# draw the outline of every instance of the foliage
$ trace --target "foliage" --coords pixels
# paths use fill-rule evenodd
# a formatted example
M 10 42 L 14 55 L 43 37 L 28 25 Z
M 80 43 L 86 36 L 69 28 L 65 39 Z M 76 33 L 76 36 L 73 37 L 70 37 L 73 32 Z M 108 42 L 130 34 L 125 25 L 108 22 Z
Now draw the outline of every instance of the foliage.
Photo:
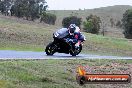
M 79 18 L 76 16 L 69 16 L 71 17 L 67 17 L 63 18 L 62 22 L 62 26 L 67 28 L 67 26 L 68 28 L 70 24 L 75 24 L 80 27 L 82 20 L 81 22 L 81 18 Z
M 39 18 L 41 14 L 45 11 L 46 11 L 46 10 L 48 6 L 47 4 L 46 6 L 46 1 L 44 0 L 4 0 L 0 2 L 0 11 L 3 13 L 9 13 L 9 11 L 11 12 L 11 16 L 16 16 L 20 18 L 21 17 L 28 19 L 26 20 L 31 20 L 33 21 L 37 18 Z
M 45 22 L 45 23 L 54 25 L 56 20 L 56 15 L 49 13 L 47 13 L 43 12 L 41 16 L 41 18 L 40 22 Z
M 26 18 L 24 19 L 34 21 L 36 19 L 41 18 L 40 21 L 41 22 L 45 22 L 45 23 L 54 25 L 56 20 L 56 15 L 48 13 L 46 13 L 46 12 L 48 5 L 46 5 L 46 1 L 44 0 L 2 0 L 4 1 L 0 1 L 0 10 L 4 15 L 4 13 L 7 14 L 9 10 L 11 14 L 11 16 L 15 16 L 19 18 L 21 17 L 22 18 Z
M 132 9 L 128 9 L 130 10 L 125 10 L 127 11 L 123 14 L 122 23 L 122 25 L 124 30 L 123 34 L 124 32 L 125 37 L 130 39 L 131 37 L 132 39 Z
M 99 33 L 100 25 L 101 21 L 100 18 L 95 15 L 94 15 L 90 14 L 92 15 L 86 17 L 86 21 L 83 23 L 84 27 L 84 30 L 89 33 L 98 34 Z
M 5 15 L 9 15 L 9 13 L 8 12 L 11 7 L 12 3 L 11 4 L 12 0 L 0 0 L 0 9 L 1 13 Z
M 18 17 L 26 17 L 27 20 L 32 20 L 32 21 L 37 18 L 39 18 L 40 12 L 41 10 L 45 10 L 43 11 L 47 10 L 45 8 L 48 6 L 44 4 L 46 3 L 42 3 L 41 5 L 38 4 L 44 1 L 46 0 L 36 0 L 38 1 L 34 0 L 16 0 L 14 6 L 12 6 L 11 10 L 12 14 L 13 14 Z

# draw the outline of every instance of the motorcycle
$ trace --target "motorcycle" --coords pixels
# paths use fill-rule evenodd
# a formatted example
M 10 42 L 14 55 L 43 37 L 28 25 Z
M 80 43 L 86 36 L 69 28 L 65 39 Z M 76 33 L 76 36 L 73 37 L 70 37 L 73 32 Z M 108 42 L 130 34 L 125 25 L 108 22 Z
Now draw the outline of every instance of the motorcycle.
M 81 52 L 82 48 L 82 44 L 78 45 L 80 46 L 76 48 L 75 45 L 75 43 L 73 42 L 67 43 L 69 42 L 67 42 L 63 39 L 54 38 L 54 41 L 48 44 L 46 47 L 45 51 L 47 55 L 52 55 L 57 52 L 60 53 L 64 53 L 69 54 L 70 52 L 70 55 L 75 56 L 79 54 Z

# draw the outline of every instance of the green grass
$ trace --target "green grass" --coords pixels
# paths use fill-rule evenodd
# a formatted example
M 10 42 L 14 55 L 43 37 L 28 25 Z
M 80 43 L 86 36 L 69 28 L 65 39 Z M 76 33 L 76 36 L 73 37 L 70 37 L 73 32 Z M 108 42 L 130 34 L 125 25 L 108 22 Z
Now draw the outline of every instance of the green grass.
M 107 46 L 107 48 L 113 48 L 113 49 L 117 48 L 123 50 L 132 50 L 132 43 L 129 43 L 128 40 L 124 39 L 116 38 L 106 37 L 99 35 L 90 35 L 89 33 L 88 38 L 92 38 L 90 39 L 92 43 L 93 42 L 99 44 L 103 46 Z
M 96 53 L 105 54 L 119 55 L 123 56 L 123 55 L 127 56 L 127 55 L 129 56 L 130 55 L 131 57 L 132 53 L 132 42 L 127 40 L 128 39 L 118 38 L 108 37 L 100 35 L 95 35 L 87 33 L 85 33 L 87 40 L 84 44 L 84 49 L 86 49 L 84 52 L 87 50 L 88 52 L 88 50 L 92 51 Z
M 36 51 L 41 52 L 39 51 L 44 51 L 44 49 L 45 47 L 41 45 L 33 44 L 24 44 L 19 42 L 13 41 L 14 42 L 6 40 L 2 40 L 2 42 L 0 44 L 0 50 L 11 50 L 24 51 Z
M 52 60 L 48 59 L 50 60 L 5 60 L 7 61 L 1 60 L 0 63 L 0 88 L 98 88 L 98 86 L 103 87 L 110 86 L 110 88 L 113 87 L 115 87 L 116 85 L 112 85 L 108 84 L 107 85 L 89 84 L 82 86 L 78 85 L 76 81 L 76 71 L 77 67 L 81 65 L 90 67 L 93 66 L 112 66 L 112 62 L 113 63 L 118 63 L 122 65 L 123 66 L 119 68 L 123 68 L 129 69 L 130 68 L 125 66 L 130 65 L 132 65 L 132 60 L 103 60 L 105 59 L 98 60 L 100 59 L 92 60 L 93 59 L 85 60 Z M 117 86 L 124 86 L 124 85 L 130 87 L 130 83 L 129 85 L 126 84 L 118 85 L 118 83 Z M 114 66 L 116 67 L 113 66 L 116 69 L 118 69 L 118 67 Z M 107 69 L 105 70 L 110 70 L 108 69 Z
M 44 49 L 49 42 L 53 41 L 52 35 L 54 31 L 60 28 L 60 27 L 38 23 L 30 21 L 28 21 L 16 18 L 13 19 L 8 17 L 9 18 L 4 17 L 0 17 L 0 49 L 3 50 L 10 50 L 33 51 L 44 51 Z M 105 37 L 100 35 L 95 35 L 87 33 L 84 33 L 86 37 L 87 40 L 84 42 L 83 53 L 94 53 L 113 55 L 130 56 L 132 56 L 132 42 L 128 42 L 128 40 L 126 39 L 122 39 L 109 37 Z

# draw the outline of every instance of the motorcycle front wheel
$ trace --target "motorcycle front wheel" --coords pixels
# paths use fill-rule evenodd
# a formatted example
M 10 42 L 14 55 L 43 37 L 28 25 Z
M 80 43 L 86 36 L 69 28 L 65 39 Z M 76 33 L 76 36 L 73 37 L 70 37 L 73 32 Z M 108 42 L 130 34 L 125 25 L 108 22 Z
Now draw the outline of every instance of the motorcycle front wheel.
M 70 54 L 73 56 L 74 56 L 78 55 L 81 51 L 82 50 L 82 46 L 80 44 L 80 47 L 70 50 Z

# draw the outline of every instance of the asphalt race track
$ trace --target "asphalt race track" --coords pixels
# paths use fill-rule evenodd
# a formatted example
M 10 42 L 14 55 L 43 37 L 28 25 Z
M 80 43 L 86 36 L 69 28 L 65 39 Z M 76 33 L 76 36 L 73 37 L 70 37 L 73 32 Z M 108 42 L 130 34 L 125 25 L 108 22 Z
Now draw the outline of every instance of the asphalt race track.
M 56 53 L 52 56 L 48 56 L 44 53 L 46 52 L 39 52 L 25 51 L 20 51 L 6 50 L 0 50 L 0 59 L 6 60 L 7 59 L 132 59 L 132 57 L 128 57 L 114 56 L 107 56 L 103 55 L 105 56 L 100 55 L 88 54 L 79 54 L 78 56 L 74 57 L 69 54 L 57 53 Z

